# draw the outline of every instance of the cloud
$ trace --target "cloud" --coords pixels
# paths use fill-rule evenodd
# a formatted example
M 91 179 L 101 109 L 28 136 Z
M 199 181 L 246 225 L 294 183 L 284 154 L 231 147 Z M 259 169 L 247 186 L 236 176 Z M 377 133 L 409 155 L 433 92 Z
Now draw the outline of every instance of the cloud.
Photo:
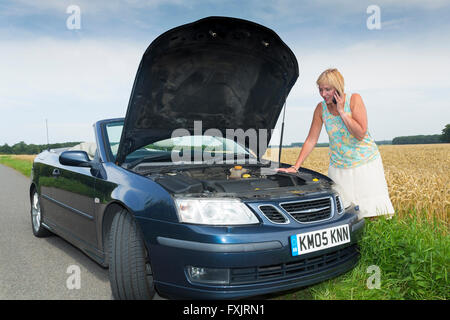
M 439 134 L 448 120 L 448 103 L 442 99 L 442 93 L 450 92 L 450 60 L 450 46 L 441 42 L 437 36 L 426 39 L 405 39 L 397 42 L 377 41 L 365 41 L 335 50 L 306 49 L 299 45 L 294 45 L 292 49 L 300 62 L 300 77 L 288 97 L 287 104 L 285 142 L 304 141 L 308 133 L 314 108 L 321 99 L 315 82 L 321 72 L 330 67 L 337 67 L 345 78 L 347 93 L 357 92 L 361 94 L 368 110 L 369 127 L 374 137 L 378 140 L 391 139 L 398 135 Z M 329 142 L 326 133 L 323 128 L 319 142 Z M 281 128 L 281 116 L 276 127 Z
M 134 42 L 89 40 L 70 41 L 40 38 L 30 41 L 0 41 L 1 50 L 0 55 L 0 104 L 2 137 L 6 142 L 13 143 L 22 140 L 39 143 L 30 126 L 37 123 L 42 123 L 47 117 L 50 123 L 85 123 L 89 126 L 94 122 L 104 118 L 124 116 L 127 106 L 137 68 L 147 44 Z M 69 133 L 77 132 L 69 124 L 55 128 L 54 136 L 71 140 L 84 140 L 84 131 L 80 130 L 77 135 L 70 137 Z
M 146 46 L 142 44 L 107 41 L 82 40 L 76 41 L 65 41 L 46 38 L 40 38 L 33 41 L 0 42 L 2 47 L 0 54 L 0 68 L 2 72 L 0 79 L 0 99 L 4 100 L 14 97 L 53 96 L 58 97 L 63 96 L 67 97 L 76 96 L 81 99 L 87 99 L 91 101 L 99 101 L 116 94 L 115 89 L 125 86 L 129 88 L 133 78 L 133 73 L 137 68 L 141 56 Z M 1 108 L 9 107 L 4 103 L 0 103 Z
M 165 0 L 152 0 L 148 1 L 130 0 L 99 0 L 95 1 L 83 0 L 42 0 L 38 1 L 30 0 L 15 0 L 11 6 L 4 6 L 8 9 L 1 14 L 18 15 L 47 12 L 51 12 L 55 13 L 66 12 L 67 7 L 74 5 L 78 6 L 85 12 L 92 14 L 105 13 L 103 14 L 120 13 L 124 13 L 124 11 L 132 11 L 138 9 L 153 9 L 163 5 L 167 5 L 188 6 L 199 1 Z
M 136 71 L 147 44 L 143 42 L 105 41 L 89 39 L 74 41 L 39 38 L 32 41 L 4 41 L 0 43 L 3 49 L 0 53 L 0 104 L 2 136 L 5 142 L 13 143 L 23 140 L 36 143 L 45 143 L 45 136 L 36 134 L 33 126 L 41 127 L 47 117 L 51 127 L 51 135 L 56 141 L 88 140 L 92 123 L 100 119 L 124 116 Z M 292 48 L 300 62 L 300 76 L 288 99 L 285 141 L 303 141 L 308 132 L 314 107 L 321 100 L 315 82 L 319 74 L 326 68 L 337 67 L 344 75 L 346 82 L 346 91 L 361 93 L 368 109 L 370 127 L 376 134 L 377 139 L 388 139 L 408 133 L 436 133 L 442 125 L 443 117 L 433 117 L 431 112 L 421 117 L 424 106 L 443 104 L 435 94 L 436 90 L 450 91 L 450 63 L 447 58 L 450 54 L 450 47 L 431 37 L 426 42 L 407 40 L 392 43 L 377 41 L 363 41 L 334 51 L 320 50 L 313 48 L 305 49 L 301 44 L 294 44 Z M 408 124 L 397 121 L 403 113 L 408 113 Z M 429 117 L 427 126 L 419 132 L 422 120 Z M 320 141 L 328 141 L 324 129 Z M 388 118 L 382 113 L 391 113 Z
M 92 123 L 99 119 L 124 115 L 139 61 L 149 42 L 164 30 L 208 15 L 221 14 L 253 20 L 276 30 L 299 58 L 300 76 L 288 99 L 288 105 L 285 136 L 288 141 L 302 141 L 307 135 L 312 116 L 312 110 L 320 99 L 315 83 L 320 72 L 329 67 L 337 67 L 345 76 L 347 92 L 361 92 L 368 108 L 370 128 L 377 134 L 375 138 L 391 138 L 397 135 L 423 133 L 419 129 L 439 132 L 447 110 L 441 96 L 449 90 L 450 46 L 443 41 L 443 36 L 448 30 L 448 21 L 443 18 L 450 1 L 425 1 L 413 0 L 407 3 L 388 0 L 358 2 L 322 0 L 311 2 L 302 2 L 295 0 L 278 0 L 270 2 L 251 0 L 245 2 L 220 0 L 215 2 L 170 0 L 138 1 L 95 1 L 79 0 L 43 1 L 20 0 L 13 2 L 3 2 L 0 6 L 0 104 L 0 137 L 9 143 L 24 141 L 44 144 L 46 138 L 35 133 L 48 117 L 52 135 L 57 140 L 87 140 L 86 133 Z M 80 6 L 82 15 L 82 31 L 69 33 L 65 27 L 66 9 L 71 3 Z M 371 3 L 380 6 L 382 27 L 380 31 L 366 31 L 366 9 Z M 320 141 L 327 141 L 324 129 Z
M 392 7 L 397 8 L 403 9 L 407 8 L 412 9 L 437 10 L 450 6 L 450 1 L 446 0 L 435 0 L 431 1 L 415 0 L 409 0 L 405 2 L 394 0 L 378 0 L 376 4 L 380 6 Z
M 293 49 L 300 62 L 300 71 L 301 75 L 299 81 L 304 89 L 300 90 L 296 89 L 295 97 L 301 97 L 307 95 L 316 90 L 315 81 L 321 72 L 330 67 L 337 67 L 343 74 L 346 80 L 347 88 L 355 90 L 413 89 L 421 88 L 450 87 L 450 62 L 448 58 L 450 54 L 450 47 L 435 38 L 429 40 L 425 43 L 420 40 L 416 41 L 405 40 L 390 43 L 385 41 L 369 41 L 361 42 L 336 50 L 318 50 L 314 49 L 306 50 L 297 44 Z

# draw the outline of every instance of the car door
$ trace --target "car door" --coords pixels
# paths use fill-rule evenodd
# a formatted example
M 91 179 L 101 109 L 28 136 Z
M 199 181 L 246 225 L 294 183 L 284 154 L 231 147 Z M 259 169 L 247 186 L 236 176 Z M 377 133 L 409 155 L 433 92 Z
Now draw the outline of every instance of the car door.
M 59 164 L 55 153 L 48 153 L 45 155 L 38 155 L 37 160 L 34 164 L 34 174 L 38 177 L 39 183 L 40 205 L 44 213 L 42 217 L 43 221 L 42 222 L 52 227 L 54 226 L 54 213 L 60 209 L 56 202 L 53 200 L 54 196 L 54 190 L 58 187 L 57 184 L 58 182 L 56 178 L 53 174 L 58 171 Z
M 66 234 L 77 241 L 97 247 L 96 222 L 94 197 L 95 199 L 95 183 L 96 179 L 91 168 L 60 165 L 59 172 L 53 174 L 54 178 L 58 180 L 57 187 L 53 189 L 53 198 L 58 206 L 57 210 L 51 214 L 55 224 Z

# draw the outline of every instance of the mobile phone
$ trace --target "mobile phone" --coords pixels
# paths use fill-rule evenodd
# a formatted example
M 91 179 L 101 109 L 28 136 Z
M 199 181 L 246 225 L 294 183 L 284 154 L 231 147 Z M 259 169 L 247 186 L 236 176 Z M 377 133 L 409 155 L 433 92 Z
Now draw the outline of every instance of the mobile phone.
M 333 100 L 332 100 L 334 104 L 337 104 L 337 102 L 335 98 L 333 96 Z M 339 96 L 341 96 L 339 91 L 337 89 L 336 92 L 338 95 Z

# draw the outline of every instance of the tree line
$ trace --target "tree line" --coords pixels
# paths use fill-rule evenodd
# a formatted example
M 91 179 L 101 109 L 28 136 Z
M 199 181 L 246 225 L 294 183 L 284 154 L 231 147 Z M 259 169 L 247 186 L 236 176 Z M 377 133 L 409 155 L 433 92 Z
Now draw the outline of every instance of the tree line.
M 394 145 L 413 144 L 430 144 L 443 143 L 445 142 L 441 140 L 441 135 L 435 134 L 437 135 L 425 135 L 405 136 L 397 137 L 392 140 L 392 144 Z
M 425 144 L 446 143 L 450 143 L 450 124 L 447 124 L 442 131 L 442 134 L 428 135 L 403 136 L 394 138 L 392 141 L 392 145 L 405 144 Z
M 22 141 L 11 146 L 5 143 L 3 146 L 0 146 L 0 154 L 37 154 L 47 149 L 52 149 L 70 147 L 75 146 L 81 142 L 75 142 L 59 143 L 39 145 L 33 144 L 27 144 L 23 141 Z

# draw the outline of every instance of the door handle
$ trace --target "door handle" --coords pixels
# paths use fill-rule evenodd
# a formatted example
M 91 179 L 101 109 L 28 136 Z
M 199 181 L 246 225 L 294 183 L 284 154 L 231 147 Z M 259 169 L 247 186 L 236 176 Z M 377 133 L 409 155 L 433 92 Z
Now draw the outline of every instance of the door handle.
M 52 173 L 52 176 L 55 177 L 59 177 L 61 174 L 59 169 L 54 169 Z

